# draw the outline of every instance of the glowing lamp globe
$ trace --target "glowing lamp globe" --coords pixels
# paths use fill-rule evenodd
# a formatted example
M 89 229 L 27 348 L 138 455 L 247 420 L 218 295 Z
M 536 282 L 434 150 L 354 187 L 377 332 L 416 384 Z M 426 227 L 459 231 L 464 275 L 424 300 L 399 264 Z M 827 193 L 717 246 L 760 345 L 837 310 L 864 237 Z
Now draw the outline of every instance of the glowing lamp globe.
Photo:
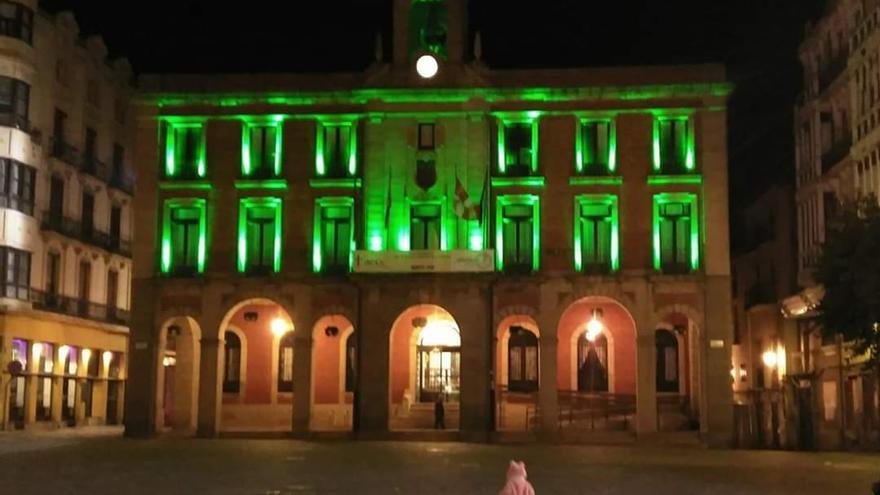
M 427 54 L 419 57 L 416 62 L 416 70 L 420 77 L 425 79 L 429 79 L 435 76 L 440 68 L 437 60 L 433 55 Z
M 596 340 L 602 331 L 602 324 L 595 316 L 587 323 L 587 328 L 586 337 L 588 341 L 592 342 Z
M 772 350 L 768 350 L 762 354 L 762 360 L 765 366 L 769 368 L 774 368 L 778 365 L 777 353 Z
M 280 317 L 276 317 L 276 318 L 272 320 L 270 325 L 272 333 L 276 335 L 276 336 L 280 336 L 284 334 L 288 329 L 288 324 L 284 319 Z

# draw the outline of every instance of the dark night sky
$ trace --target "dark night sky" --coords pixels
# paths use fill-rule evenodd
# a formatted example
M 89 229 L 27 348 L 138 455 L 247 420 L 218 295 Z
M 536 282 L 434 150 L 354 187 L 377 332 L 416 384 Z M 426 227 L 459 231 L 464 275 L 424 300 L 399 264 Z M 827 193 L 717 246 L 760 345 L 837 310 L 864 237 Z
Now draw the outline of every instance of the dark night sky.
M 707 62 L 722 62 L 728 65 L 729 79 L 738 86 L 730 105 L 730 157 L 732 206 L 741 205 L 770 183 L 793 182 L 792 106 L 800 87 L 800 69 L 795 55 L 806 21 L 820 14 L 824 0 L 546 0 L 539 1 L 471 0 L 470 25 L 482 32 L 485 60 L 492 67 L 550 67 Z M 390 0 L 305 1 L 284 2 L 294 7 L 284 10 L 265 7 L 283 2 L 241 2 L 228 7 L 215 0 L 138 1 L 48 0 L 41 3 L 51 11 L 66 9 L 74 11 L 84 34 L 102 34 L 112 54 L 128 56 L 137 72 L 283 72 L 363 69 L 372 59 L 374 33 L 382 31 L 388 41 L 391 23 Z

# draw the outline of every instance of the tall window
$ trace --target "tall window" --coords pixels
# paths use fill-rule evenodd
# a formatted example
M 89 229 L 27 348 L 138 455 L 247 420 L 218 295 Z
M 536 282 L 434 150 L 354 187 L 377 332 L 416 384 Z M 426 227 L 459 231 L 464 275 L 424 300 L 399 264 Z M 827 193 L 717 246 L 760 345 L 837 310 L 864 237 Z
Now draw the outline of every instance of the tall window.
M 37 382 L 37 392 L 36 417 L 37 421 L 50 421 L 52 405 L 53 387 L 54 353 L 54 345 L 46 343 L 39 343 L 40 354 L 36 358 L 36 371 L 39 375 Z
M 91 293 L 91 287 L 92 265 L 87 261 L 82 260 L 79 265 L 78 303 L 78 314 L 82 316 L 88 316 L 89 314 Z
M 167 178 L 196 179 L 205 177 L 206 172 L 205 159 L 205 144 L 204 127 L 202 123 L 188 122 L 184 123 L 167 123 L 165 137 L 165 174 Z
M 356 136 L 354 124 L 350 123 L 342 124 L 323 124 L 319 126 L 316 166 L 317 176 L 332 178 L 340 178 L 354 176 L 356 172 Z
M 7 1 L 0 1 L 0 35 L 19 39 L 29 44 L 32 44 L 33 30 L 33 22 L 34 14 L 33 10 L 22 4 L 17 2 Z
M 182 199 L 180 200 L 167 200 L 165 206 L 162 251 L 162 272 L 181 276 L 190 276 L 204 271 L 205 255 L 205 199 Z
M 323 198 L 318 200 L 315 239 L 316 243 L 314 257 L 315 270 L 326 273 L 340 273 L 347 272 L 350 268 L 351 255 L 353 248 L 353 201 L 349 198 Z
M 17 210 L 33 216 L 35 180 L 36 169 L 16 161 L 8 159 L 0 159 L 0 206 Z
M 63 214 L 63 207 L 65 183 L 63 177 L 57 176 L 52 176 L 50 184 L 49 222 L 57 228 L 61 225 Z
M 276 176 L 280 174 L 281 134 L 281 126 L 277 124 L 256 125 L 244 124 L 244 137 L 245 141 L 243 160 L 243 175 L 248 178 L 262 179 Z
M 118 143 L 114 143 L 113 148 L 112 165 L 113 169 L 112 171 L 114 179 L 124 176 L 124 167 L 125 151 L 123 146 Z
M 608 343 L 606 337 L 600 333 L 593 341 L 587 340 L 585 332 L 578 338 L 577 359 L 577 377 L 578 391 L 585 392 L 609 392 L 609 380 Z
M 46 291 L 48 295 L 54 296 L 59 294 L 60 286 L 61 260 L 60 252 L 50 251 L 47 257 Z
M 679 370 L 678 346 L 677 339 L 673 333 L 664 329 L 659 329 L 655 332 L 656 352 L 656 388 L 657 392 L 679 392 Z
M 575 251 L 575 268 L 586 273 L 605 273 L 616 268 L 618 263 L 617 242 L 618 233 L 617 214 L 617 200 L 615 196 L 586 195 L 576 198 Z
M 227 331 L 224 335 L 225 346 L 224 351 L 224 364 L 223 393 L 240 393 L 241 369 L 241 342 L 239 337 L 233 332 Z
M 110 218 L 110 237 L 113 248 L 118 249 L 121 236 L 121 219 L 122 207 L 119 205 L 114 205 L 111 207 Z
M 498 199 L 499 203 L 496 226 L 499 230 L 496 245 L 498 268 L 510 272 L 528 272 L 538 269 L 538 198 L 534 196 L 503 196 Z
M 90 170 L 95 170 L 95 162 L 97 158 L 97 132 L 91 128 L 87 128 L 86 131 L 85 144 L 83 156 L 85 166 Z
M 578 172 L 587 175 L 601 175 L 613 172 L 615 167 L 613 145 L 613 128 L 610 120 L 589 120 L 581 122 L 578 136 L 577 163 Z
M 281 200 L 277 198 L 248 198 L 241 200 L 240 221 L 240 254 L 239 265 L 240 271 L 256 274 L 265 274 L 273 271 L 277 272 L 280 268 L 281 214 Z
M 698 223 L 696 207 L 696 196 L 691 194 L 662 194 L 655 196 L 655 219 L 654 232 L 655 268 L 666 273 L 683 273 L 697 269 L 699 265 L 698 246 Z
M 0 76 L 0 125 L 16 127 L 27 127 L 28 123 L 29 109 L 29 98 L 30 86 L 26 83 L 22 81 L 8 77 Z
M 53 121 L 53 156 L 60 157 L 65 157 L 67 145 L 65 138 L 65 134 L 67 115 L 65 112 L 55 107 Z
M 31 257 L 31 253 L 8 247 L 0 247 L 0 268 L 3 272 L 3 276 L 2 297 L 15 298 L 23 300 L 29 300 Z
M 82 195 L 81 212 L 81 233 L 86 238 L 91 238 L 94 230 L 94 194 L 89 191 L 84 191 Z
M 694 166 L 693 149 L 692 150 L 693 140 L 691 135 L 690 120 L 686 117 L 679 118 L 660 118 L 655 121 L 654 156 L 654 166 L 656 171 L 665 174 L 687 173 L 693 170 Z
M 441 208 L 440 204 L 432 203 L 434 204 L 417 204 L 412 206 L 411 211 L 410 240 L 411 249 L 416 250 L 441 250 Z
M 519 392 L 531 392 L 538 389 L 538 341 L 534 333 L 522 327 L 511 327 L 508 345 L 508 387 L 510 391 Z
M 537 170 L 537 132 L 538 126 L 537 122 L 512 122 L 500 124 L 499 141 L 499 170 L 503 175 L 514 176 L 528 176 Z
M 109 270 L 107 275 L 106 298 L 106 305 L 112 317 L 117 307 L 118 293 L 118 285 L 119 273 L 115 270 Z
M 294 373 L 293 369 L 294 347 L 294 332 L 287 332 L 281 339 L 279 345 L 278 373 L 277 384 L 278 392 L 294 392 Z

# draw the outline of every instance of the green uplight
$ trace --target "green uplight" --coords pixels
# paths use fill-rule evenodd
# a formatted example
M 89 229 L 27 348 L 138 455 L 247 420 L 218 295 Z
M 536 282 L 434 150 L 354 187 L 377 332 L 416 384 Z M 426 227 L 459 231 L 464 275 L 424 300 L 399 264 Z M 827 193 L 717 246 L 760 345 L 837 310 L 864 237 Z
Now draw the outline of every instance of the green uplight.
M 569 178 L 569 184 L 573 186 L 583 186 L 606 185 L 621 185 L 624 179 L 620 176 L 577 176 Z
M 660 210 L 660 205 L 671 203 L 683 203 L 689 205 L 690 211 L 690 261 L 691 269 L 695 271 L 699 269 L 700 261 L 700 235 L 699 231 L 700 217 L 700 213 L 697 207 L 697 195 L 693 193 L 662 193 L 654 195 L 653 206 L 653 233 L 654 255 L 653 257 L 655 270 L 662 271 L 661 254 L 661 246 L 660 225 L 661 221 Z
M 261 189 L 272 190 L 285 190 L 289 187 L 286 179 L 267 179 L 265 180 L 236 180 L 234 183 L 235 188 L 239 190 L 257 190 Z
M 584 270 L 583 246 L 585 234 L 583 230 L 581 220 L 587 208 L 598 205 L 607 208 L 610 214 L 609 261 L 611 271 L 617 271 L 619 267 L 620 254 L 619 249 L 619 218 L 618 197 L 613 194 L 583 194 L 575 197 L 574 226 L 574 266 L 576 271 L 580 272 Z
M 527 205 L 532 207 L 532 271 L 539 271 L 540 264 L 540 196 L 531 194 L 524 194 L 522 195 L 505 195 L 497 197 L 496 212 L 496 244 L 495 248 L 496 258 L 496 267 L 499 271 L 504 269 L 504 261 L 503 257 L 504 247 L 504 237 L 503 233 L 504 221 L 503 212 L 504 206 L 513 205 Z
M 204 273 L 206 264 L 207 240 L 206 209 L 206 200 L 202 198 L 173 198 L 164 200 L 162 212 L 162 233 L 160 269 L 162 273 L 171 273 L 177 264 L 183 260 L 176 260 L 173 253 L 174 241 L 172 231 L 172 213 L 176 210 L 190 209 L 198 211 L 196 268 L 197 273 Z
M 661 154 L 660 139 L 659 120 L 655 118 L 653 122 L 653 136 L 652 140 L 653 150 L 653 166 L 655 171 L 660 171 L 661 167 Z
M 251 134 L 254 129 L 265 128 L 269 128 L 273 129 L 273 156 L 272 171 L 275 176 L 281 175 L 283 116 L 279 115 L 266 116 L 242 116 L 242 177 L 250 177 L 254 171 L 254 167 L 260 165 L 254 162 L 254 155 L 259 153 L 260 149 L 254 149 L 251 145 Z
M 370 238 L 370 251 L 378 252 L 382 250 L 383 240 L 381 235 L 374 234 Z
M 350 226 L 349 231 L 350 238 L 348 242 L 350 246 L 348 264 L 348 268 L 350 271 L 353 261 L 354 252 L 356 249 L 356 239 L 353 233 L 357 230 L 355 229 L 354 206 L 354 198 L 348 197 L 323 197 L 315 199 L 313 230 L 312 260 L 314 273 L 320 273 L 324 268 L 324 261 L 322 257 L 323 214 L 326 208 L 347 207 L 348 222 Z
M 648 176 L 647 181 L 648 185 L 661 185 L 678 184 L 695 185 L 702 184 L 702 175 L 693 175 L 689 174 L 687 175 L 654 175 Z
M 492 187 L 544 187 L 546 182 L 544 177 L 539 177 L 532 176 L 528 177 L 493 177 L 491 180 Z
M 283 205 L 281 198 L 273 197 L 254 197 L 250 198 L 241 198 L 239 205 L 238 252 L 238 271 L 244 274 L 248 268 L 248 244 L 247 240 L 248 228 L 248 211 L 252 209 L 261 208 L 266 208 L 271 209 L 274 213 L 273 228 L 274 226 L 272 250 L 273 250 L 272 268 L 275 273 L 280 272 L 281 264 L 282 209 Z
M 473 251 L 479 251 L 483 249 L 483 236 L 481 231 L 475 231 L 470 233 L 469 240 L 469 249 Z

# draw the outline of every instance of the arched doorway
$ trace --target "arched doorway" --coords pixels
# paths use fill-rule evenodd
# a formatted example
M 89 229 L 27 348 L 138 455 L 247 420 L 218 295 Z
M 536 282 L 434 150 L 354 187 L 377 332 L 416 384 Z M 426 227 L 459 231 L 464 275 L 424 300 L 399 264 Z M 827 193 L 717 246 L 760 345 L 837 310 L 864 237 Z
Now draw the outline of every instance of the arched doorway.
M 328 315 L 319 319 L 313 327 L 312 336 L 311 408 L 310 421 L 310 429 L 314 431 L 350 431 L 352 427 L 356 363 L 356 338 L 352 324 L 344 315 Z
M 540 368 L 539 344 L 539 330 L 534 320 L 527 315 L 515 314 L 503 318 L 497 329 L 496 360 L 495 374 L 497 382 L 495 389 L 496 429 L 500 431 L 524 431 L 532 429 L 536 425 Z
M 444 309 L 435 305 L 426 304 L 411 307 L 403 312 L 395 321 L 390 334 L 389 428 L 398 430 L 413 429 L 429 429 L 435 427 L 435 400 L 442 402 L 446 429 L 458 429 L 458 405 L 460 392 L 461 342 L 460 330 L 454 318 Z
M 268 299 L 251 299 L 237 304 L 228 312 L 219 329 L 222 390 L 220 410 L 220 431 L 244 432 L 249 431 L 290 431 L 292 427 L 293 409 L 293 396 L 297 389 L 294 370 L 295 356 L 295 329 L 289 314 L 282 306 Z
M 177 317 L 169 320 L 161 326 L 158 349 L 156 400 L 157 409 L 156 416 L 157 431 L 176 432 L 189 434 L 194 432 L 197 424 L 200 350 L 201 330 L 194 319 L 187 317 Z
M 609 384 L 608 339 L 602 334 L 590 337 L 589 332 L 583 332 L 578 339 L 577 350 L 577 391 L 582 392 L 609 392 Z
M 658 418 L 658 428 L 662 431 L 699 430 L 700 400 L 698 382 L 700 363 L 698 328 L 687 306 L 679 306 L 658 316 L 659 323 L 655 331 L 656 383 Z
M 559 428 L 565 430 L 615 430 L 634 431 L 636 408 L 636 328 L 634 320 L 628 310 L 616 300 L 608 297 L 590 296 L 574 302 L 563 313 L 557 331 L 557 378 L 559 413 Z

